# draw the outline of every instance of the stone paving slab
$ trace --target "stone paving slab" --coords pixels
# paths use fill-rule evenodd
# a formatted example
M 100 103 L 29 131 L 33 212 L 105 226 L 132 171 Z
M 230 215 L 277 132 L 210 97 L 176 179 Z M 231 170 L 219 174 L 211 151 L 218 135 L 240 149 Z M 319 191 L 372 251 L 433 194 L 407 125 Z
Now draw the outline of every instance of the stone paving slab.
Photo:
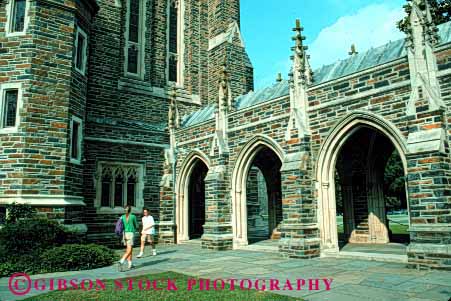
M 449 300 L 451 297 L 451 287 L 449 286 L 439 286 L 441 285 L 437 286 L 432 289 L 422 292 L 418 294 L 418 297 L 431 298 L 435 300 Z M 451 278 L 447 278 L 450 280 L 447 284 L 451 284 Z
M 281 283 L 288 279 L 294 283 L 298 279 L 309 279 L 322 278 L 333 279 L 330 292 L 321 287 L 320 291 L 298 290 L 281 290 L 272 292 L 313 301 L 320 300 L 348 301 L 359 300 L 398 300 L 425 301 L 448 301 L 451 297 L 451 272 L 441 271 L 420 271 L 406 268 L 405 264 L 389 263 L 348 259 L 320 258 L 311 260 L 291 259 L 282 258 L 277 254 L 241 250 L 237 251 L 214 252 L 207 250 L 201 250 L 199 246 L 193 246 L 172 246 L 160 248 L 157 256 L 147 256 L 143 258 L 134 260 L 135 269 L 119 273 L 116 266 L 87 271 L 56 273 L 32 276 L 31 279 L 54 278 L 79 279 L 83 278 L 96 279 L 111 279 L 124 278 L 172 271 L 199 277 L 213 279 L 264 279 L 268 281 L 272 279 L 278 279 Z M 0 278 L 0 301 L 10 301 L 23 299 L 12 295 L 8 289 L 8 278 Z M 31 291 L 32 295 L 40 293 Z
M 370 273 L 360 284 L 362 285 L 382 288 L 391 289 L 395 288 L 397 286 L 410 280 L 414 280 L 416 277 L 413 275 L 408 276 L 404 275 L 397 274 L 393 275 L 394 274 L 378 273 Z

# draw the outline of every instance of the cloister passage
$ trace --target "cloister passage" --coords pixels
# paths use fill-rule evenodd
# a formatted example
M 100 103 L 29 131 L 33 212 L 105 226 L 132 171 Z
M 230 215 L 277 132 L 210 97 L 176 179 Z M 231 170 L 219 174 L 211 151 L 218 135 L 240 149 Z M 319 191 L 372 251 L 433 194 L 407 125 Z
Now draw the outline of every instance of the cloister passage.
M 247 236 L 249 244 L 268 239 L 280 239 L 280 223 L 282 219 L 281 184 L 281 178 L 280 173 L 281 163 L 279 158 L 269 147 L 263 146 L 257 149 L 247 172 L 246 185 L 246 194 L 247 228 Z
M 408 216 L 404 175 L 404 170 L 401 159 L 392 142 L 381 132 L 371 127 L 361 126 L 353 131 L 340 148 L 337 156 L 335 168 L 335 188 L 337 215 L 337 223 L 339 247 L 343 248 L 346 244 L 386 244 L 390 242 L 408 242 Z
M 193 239 L 200 238 L 203 233 L 203 226 L 205 222 L 205 184 L 204 180 L 208 171 L 208 168 L 202 160 L 196 159 L 193 165 L 191 174 L 189 178 L 188 191 L 188 227 L 189 239 Z

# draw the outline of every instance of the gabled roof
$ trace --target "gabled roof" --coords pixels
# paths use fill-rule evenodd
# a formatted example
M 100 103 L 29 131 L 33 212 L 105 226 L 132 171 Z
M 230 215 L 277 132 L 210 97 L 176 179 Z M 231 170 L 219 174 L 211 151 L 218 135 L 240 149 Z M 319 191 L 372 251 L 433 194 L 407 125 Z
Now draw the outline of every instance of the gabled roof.
M 181 127 L 188 127 L 193 125 L 198 124 L 203 122 L 214 118 L 214 106 L 213 104 L 209 104 L 201 109 L 183 117 L 181 123 Z
M 380 65 L 399 59 L 407 55 L 405 47 L 405 39 L 393 41 L 379 47 L 373 48 L 361 53 L 350 56 L 346 59 L 338 61 L 332 64 L 324 66 L 314 71 L 314 85 L 321 84 L 333 80 Z M 289 95 L 289 82 L 285 80 L 255 92 L 252 91 L 245 95 L 241 95 L 234 100 L 236 110 L 244 109 L 268 101 L 284 96 Z M 181 122 L 182 127 L 186 127 L 201 123 L 214 118 L 214 105 L 209 105 L 197 111 L 184 117 Z M 440 39 L 439 46 L 446 44 L 451 43 L 451 21 L 438 26 Z
M 273 86 L 262 89 L 255 92 L 252 91 L 247 94 L 237 97 L 234 102 L 236 110 L 239 110 L 253 106 L 263 102 L 281 97 L 289 94 L 289 86 L 288 81 L 284 80 L 273 85 Z

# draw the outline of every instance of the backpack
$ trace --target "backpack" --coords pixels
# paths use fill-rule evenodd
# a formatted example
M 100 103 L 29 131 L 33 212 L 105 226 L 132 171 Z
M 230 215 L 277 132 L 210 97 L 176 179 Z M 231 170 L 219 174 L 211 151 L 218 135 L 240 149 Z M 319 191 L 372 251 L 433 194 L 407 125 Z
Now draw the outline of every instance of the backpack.
M 120 237 L 123 235 L 124 229 L 124 225 L 122 219 L 122 217 L 120 217 L 116 223 L 115 228 L 115 234 Z

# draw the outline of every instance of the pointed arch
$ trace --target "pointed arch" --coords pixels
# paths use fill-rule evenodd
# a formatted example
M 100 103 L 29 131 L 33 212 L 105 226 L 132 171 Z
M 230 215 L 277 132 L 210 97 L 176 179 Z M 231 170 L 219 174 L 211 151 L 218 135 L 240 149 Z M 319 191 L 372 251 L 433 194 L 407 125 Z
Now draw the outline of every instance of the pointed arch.
M 188 188 L 192 172 L 199 160 L 209 169 L 210 167 L 210 160 L 208 156 L 201 151 L 196 149 L 189 153 L 182 163 L 176 182 L 176 214 L 177 236 L 177 243 L 184 241 L 189 240 L 188 218 L 189 214 L 189 201 Z
M 350 136 L 363 127 L 366 127 L 378 131 L 390 140 L 401 158 L 404 169 L 405 176 L 407 172 L 407 162 L 406 158 L 407 150 L 407 144 L 406 140 L 398 128 L 389 121 L 380 116 L 369 112 L 355 111 L 341 119 L 330 131 L 320 148 L 318 155 L 318 159 L 315 167 L 316 171 L 316 183 L 318 191 L 318 221 L 320 226 L 321 246 L 322 254 L 327 253 L 334 253 L 338 252 L 338 242 L 336 214 L 335 181 L 335 169 L 337 158 L 343 145 L 344 145 Z
M 234 165 L 231 182 L 232 206 L 232 217 L 233 239 L 233 247 L 238 248 L 248 244 L 247 233 L 247 219 L 246 196 L 246 183 L 249 171 L 255 157 L 262 148 L 266 147 L 276 154 L 281 162 L 284 162 L 285 154 L 283 150 L 277 142 L 268 136 L 259 134 L 246 143 L 238 155 Z

